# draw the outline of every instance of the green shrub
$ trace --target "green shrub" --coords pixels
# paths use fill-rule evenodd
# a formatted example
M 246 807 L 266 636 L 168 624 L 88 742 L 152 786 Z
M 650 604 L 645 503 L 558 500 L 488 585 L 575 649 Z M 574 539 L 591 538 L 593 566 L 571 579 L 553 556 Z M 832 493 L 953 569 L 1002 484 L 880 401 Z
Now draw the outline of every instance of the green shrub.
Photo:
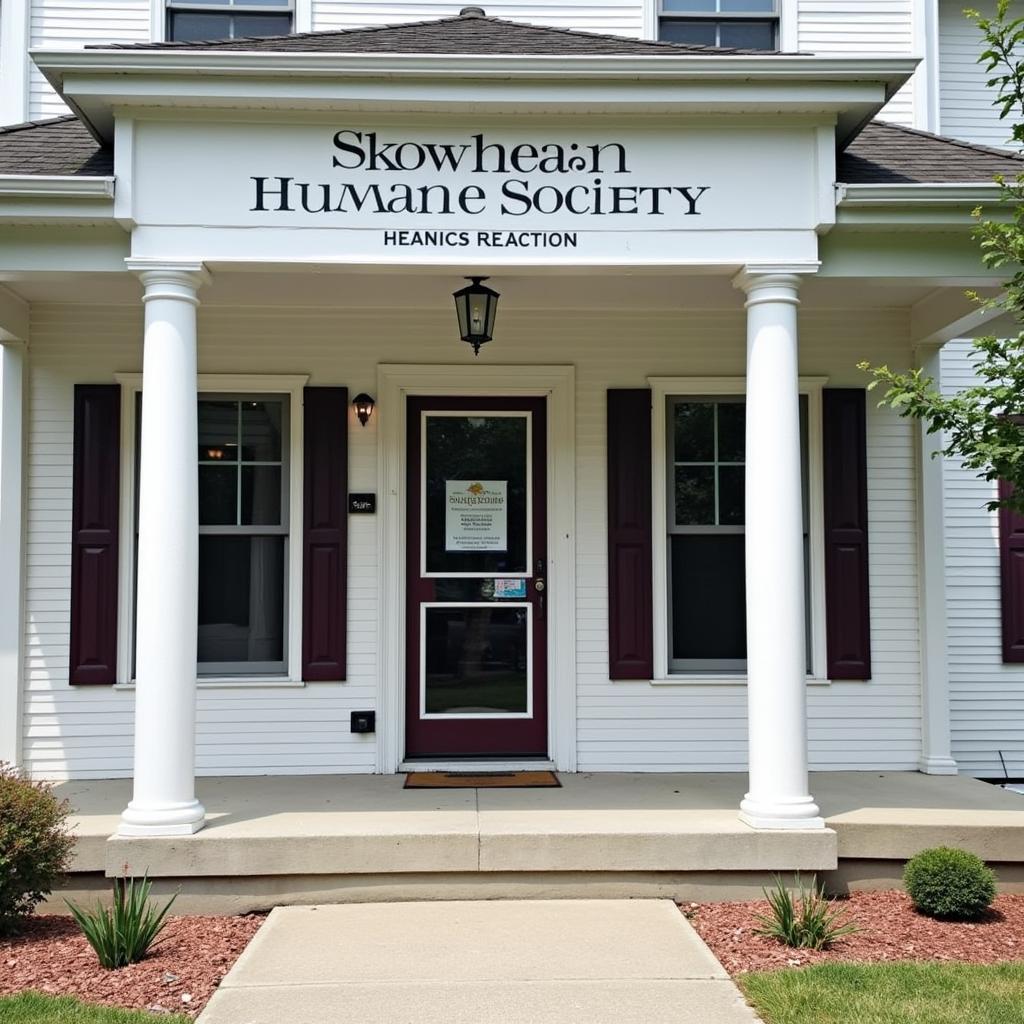
M 49 784 L 31 781 L 14 766 L 0 762 L 0 935 L 14 931 L 18 925 L 52 889 L 68 866 L 73 840 L 67 827 L 68 804 L 56 799 Z
M 917 909 L 930 916 L 941 919 L 968 920 L 977 918 L 989 907 L 996 893 L 995 874 L 975 854 L 957 848 L 937 847 L 919 853 L 906 863 L 903 877 L 906 890 Z
M 141 961 L 165 925 L 165 919 L 177 895 L 175 893 L 161 909 L 150 905 L 148 901 L 151 885 L 147 875 L 140 882 L 131 876 L 115 880 L 113 904 L 111 910 L 98 903 L 94 910 L 85 910 L 69 901 L 67 905 L 77 924 L 96 953 L 102 966 L 113 969 Z
M 834 908 L 813 876 L 809 888 L 804 888 L 798 873 L 794 880 L 800 896 L 795 900 L 778 875 L 772 892 L 765 890 L 764 894 L 770 905 L 770 915 L 756 915 L 760 925 L 754 933 L 774 938 L 791 947 L 819 950 L 828 948 L 835 940 L 860 930 L 852 921 Z

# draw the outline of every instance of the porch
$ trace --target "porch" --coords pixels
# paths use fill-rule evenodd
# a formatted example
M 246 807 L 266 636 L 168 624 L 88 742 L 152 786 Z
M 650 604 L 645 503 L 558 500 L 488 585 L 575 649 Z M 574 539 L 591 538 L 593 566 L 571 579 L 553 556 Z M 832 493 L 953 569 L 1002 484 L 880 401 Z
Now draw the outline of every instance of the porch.
M 754 830 L 735 813 L 747 780 L 743 773 L 561 774 L 561 789 L 404 790 L 402 775 L 215 777 L 198 779 L 198 794 L 208 811 L 208 826 L 194 836 L 128 837 L 114 835 L 131 787 L 130 779 L 66 782 L 56 788 L 75 807 L 76 857 L 65 895 L 105 889 L 112 875 L 149 872 L 158 891 L 181 891 L 177 911 L 240 912 L 277 905 L 375 900 L 492 898 L 670 897 L 678 900 L 755 897 L 775 872 L 815 872 L 835 891 L 897 885 L 905 859 L 929 845 L 950 844 L 973 850 L 996 868 L 1002 887 L 1024 892 L 1024 798 L 971 778 L 893 772 L 819 772 L 810 779 L 828 827 L 815 830 Z

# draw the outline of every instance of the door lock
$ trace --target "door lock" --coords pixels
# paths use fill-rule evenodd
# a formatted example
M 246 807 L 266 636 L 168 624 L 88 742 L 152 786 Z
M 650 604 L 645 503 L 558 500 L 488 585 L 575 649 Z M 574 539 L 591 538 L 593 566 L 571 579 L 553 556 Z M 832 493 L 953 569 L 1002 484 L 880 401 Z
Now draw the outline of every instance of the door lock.
M 543 592 L 545 588 L 545 581 L 542 579 L 537 579 L 535 582 L 535 589 L 539 592 Z

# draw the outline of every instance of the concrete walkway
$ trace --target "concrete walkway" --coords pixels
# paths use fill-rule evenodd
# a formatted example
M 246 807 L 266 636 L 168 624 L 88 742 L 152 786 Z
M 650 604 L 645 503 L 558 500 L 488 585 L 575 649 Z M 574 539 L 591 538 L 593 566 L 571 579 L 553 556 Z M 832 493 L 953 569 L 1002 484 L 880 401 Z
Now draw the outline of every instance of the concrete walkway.
M 751 1024 L 758 1020 L 723 969 L 672 902 L 659 900 L 516 901 L 355 904 L 275 909 L 199 1018 L 201 1024 L 553 1024 Z

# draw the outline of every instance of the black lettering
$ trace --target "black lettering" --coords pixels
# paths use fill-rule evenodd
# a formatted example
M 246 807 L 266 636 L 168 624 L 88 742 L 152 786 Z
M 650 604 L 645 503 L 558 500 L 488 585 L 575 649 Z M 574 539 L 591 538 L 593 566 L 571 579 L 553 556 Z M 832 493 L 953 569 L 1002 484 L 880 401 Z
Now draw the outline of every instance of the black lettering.
M 563 198 L 559 189 L 554 186 L 549 185 L 538 188 L 533 195 L 533 207 L 538 212 L 547 215 L 553 214 L 561 210 L 563 203 Z M 542 198 L 546 193 L 552 196 L 551 209 L 544 209 L 542 203 Z
M 418 169 L 423 166 L 425 159 L 425 155 L 422 148 L 418 145 L 414 143 L 405 142 L 398 145 L 395 150 L 395 156 L 394 161 L 399 169 L 409 171 Z M 407 165 L 403 154 L 410 150 L 414 153 L 416 162 L 410 165 Z
M 645 186 L 638 188 L 638 193 L 641 197 L 646 193 L 650 193 L 651 200 L 650 204 L 649 213 L 655 215 L 664 215 L 660 207 L 660 197 L 662 192 L 671 192 L 672 188 L 667 187 Z
M 419 186 L 420 204 L 420 213 L 433 213 L 448 214 L 452 213 L 450 192 L 447 186 L 439 185 Z M 430 194 L 436 191 L 441 194 L 441 209 L 437 210 L 431 208 Z
M 517 192 L 512 186 L 519 186 L 524 189 L 528 187 L 528 181 L 521 179 L 509 179 L 503 183 L 501 192 L 505 198 L 522 204 L 524 208 L 518 212 L 512 209 L 504 201 L 501 206 L 501 212 L 513 216 L 522 216 L 529 212 L 533 203 L 528 192 Z
M 536 164 L 528 166 L 523 166 L 523 159 L 536 161 L 538 154 L 536 147 L 530 144 L 523 144 L 514 146 L 509 155 L 509 160 L 511 165 L 514 170 L 520 173 L 532 173 L 536 168 Z
M 489 151 L 494 151 L 497 155 L 496 166 L 492 169 L 497 173 L 507 173 L 506 154 L 504 147 L 500 144 L 485 144 L 483 134 L 471 136 L 475 145 L 475 173 L 482 173 L 488 170 L 485 166 L 485 154 Z
M 251 212 L 269 212 L 265 204 L 265 200 L 268 195 L 279 195 L 279 200 L 276 212 L 291 212 L 292 208 L 289 203 L 289 186 L 293 179 L 289 177 L 277 177 L 276 181 L 281 185 L 278 189 L 266 189 L 267 177 L 251 177 L 256 185 L 255 206 L 251 208 Z
M 372 212 L 383 213 L 383 201 L 377 184 L 368 185 L 361 194 L 357 190 L 352 184 L 344 183 L 340 186 L 340 197 L 334 208 L 334 212 L 344 213 L 349 212 L 345 202 L 350 201 L 353 208 L 357 211 L 361 211 L 364 205 L 371 203 L 376 209 Z
M 314 185 L 304 182 L 298 184 L 301 205 L 304 211 L 308 213 L 322 213 L 330 211 L 330 187 L 326 184 Z M 309 199 L 309 189 L 320 189 L 320 206 L 311 206 Z
M 700 186 L 695 196 L 690 189 L 693 187 L 675 187 L 674 191 L 678 192 L 686 201 L 688 205 L 688 209 L 685 215 L 699 215 L 697 208 L 697 202 L 709 188 L 709 186 Z
M 612 207 L 610 212 L 613 214 L 637 214 L 636 199 L 636 188 L 627 186 L 616 186 L 611 189 L 612 201 Z M 622 208 L 623 202 L 632 203 L 632 208 Z
M 423 147 L 432 160 L 435 169 L 440 172 L 446 169 L 453 171 L 457 170 L 465 153 L 469 148 L 468 143 L 457 147 L 458 153 L 456 157 L 456 147 L 451 144 L 442 144 L 428 143 Z
M 361 146 L 356 146 L 342 141 L 342 136 L 351 136 L 359 143 L 362 139 L 362 133 L 349 130 L 343 130 L 336 132 L 333 138 L 335 147 L 343 152 L 352 154 L 358 158 L 357 162 L 353 164 L 343 163 L 336 154 L 332 160 L 332 166 L 348 169 L 355 169 L 361 167 L 365 158 L 365 154 Z
M 483 213 L 486 206 L 486 194 L 480 186 L 470 185 L 465 187 L 459 192 L 458 203 L 460 208 L 464 213 L 475 215 Z M 471 207 L 470 203 L 474 204 L 479 203 L 479 207 L 475 209 Z
M 592 159 L 590 173 L 594 174 L 609 173 L 601 166 L 601 155 L 606 150 L 613 150 L 618 152 L 618 168 L 610 173 L 629 173 L 626 163 L 626 152 L 623 145 L 619 143 L 609 143 L 602 145 L 592 145 L 587 148 L 591 151 Z

